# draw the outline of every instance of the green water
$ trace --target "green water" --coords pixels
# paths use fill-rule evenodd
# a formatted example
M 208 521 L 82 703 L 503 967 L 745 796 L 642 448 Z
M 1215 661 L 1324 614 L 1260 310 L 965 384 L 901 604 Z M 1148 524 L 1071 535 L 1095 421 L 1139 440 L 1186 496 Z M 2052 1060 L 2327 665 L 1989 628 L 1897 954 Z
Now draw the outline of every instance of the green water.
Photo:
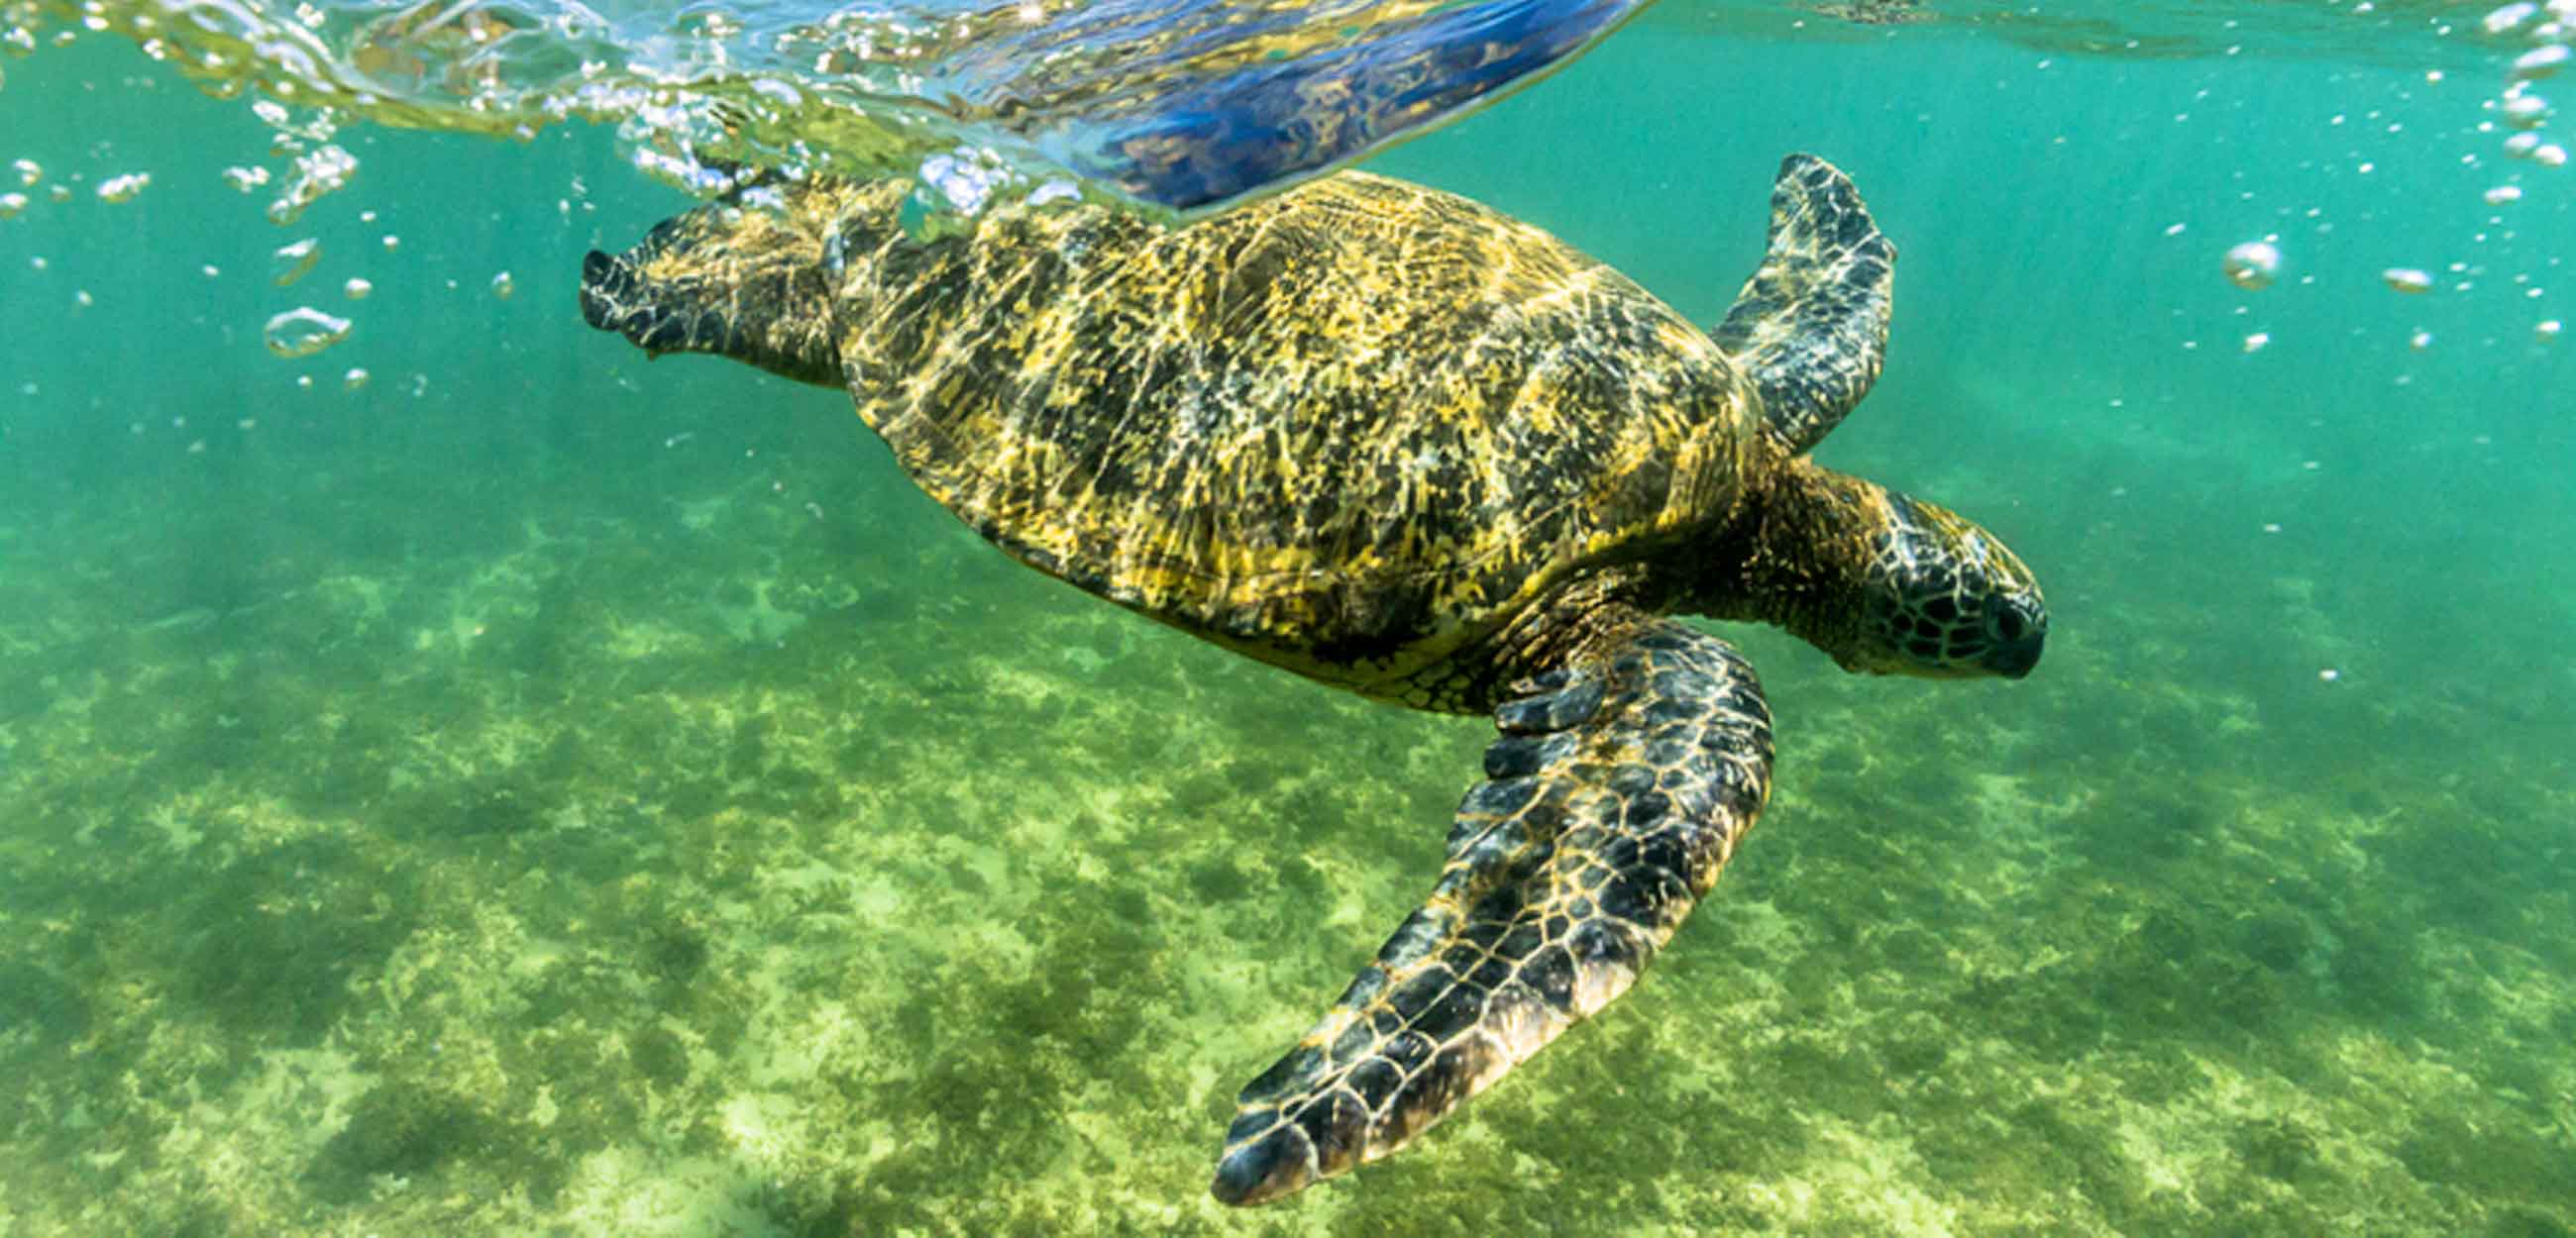
M 1231 658 L 1010 564 L 912 489 L 839 398 L 706 358 L 649 363 L 573 311 L 580 254 L 624 245 L 681 201 L 624 167 L 605 132 L 556 130 L 525 146 L 377 129 L 346 133 L 360 178 L 282 229 L 220 175 L 267 159 L 268 128 L 104 38 L 0 64 L 0 156 L 43 168 L 0 252 L 0 1234 L 2567 1234 L 2576 1231 L 2576 497 L 2576 340 L 2533 334 L 2569 310 L 2576 174 L 2500 157 L 2494 56 L 2444 43 L 2115 56 L 1939 27 L 1791 30 L 1786 12 L 1717 21 L 1667 5 L 1544 85 L 1373 165 L 1470 194 L 1559 232 L 1707 322 L 1759 252 L 1768 177 L 1782 152 L 1813 149 L 1848 168 L 1903 251 L 1888 373 L 1822 458 L 1957 507 L 2002 532 L 2044 577 L 2055 620 L 2048 660 L 2022 684 L 1859 680 L 1777 633 L 1744 631 L 1779 720 L 1778 786 L 1764 824 L 1643 984 L 1403 1154 L 1265 1211 L 1230 1214 L 1203 1194 L 1235 1090 L 1303 1030 L 1427 887 L 1489 727 L 1373 706 Z M 302 303 L 352 319 L 347 340 L 302 361 L 265 353 L 260 324 Z M 2219 256 L 2270 232 L 2288 257 L 2274 288 L 2231 288 Z M 269 251 L 311 235 L 319 265 L 279 288 Z M 2381 285 L 2397 265 L 2441 277 L 2420 297 Z M 92 189 L 136 170 L 152 183 L 121 204 Z

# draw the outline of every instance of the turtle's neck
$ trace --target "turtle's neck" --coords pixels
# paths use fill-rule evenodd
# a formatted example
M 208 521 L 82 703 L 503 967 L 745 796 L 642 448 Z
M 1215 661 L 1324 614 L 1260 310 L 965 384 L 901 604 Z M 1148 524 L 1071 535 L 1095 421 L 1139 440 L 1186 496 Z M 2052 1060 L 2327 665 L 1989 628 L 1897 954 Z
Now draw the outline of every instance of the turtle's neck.
M 1676 608 L 1720 619 L 1772 623 L 1845 663 L 1858 642 L 1871 531 L 1883 525 L 1884 490 L 1873 483 L 1824 468 L 1803 455 L 1782 458 L 1763 481 L 1750 486 L 1734 518 L 1719 530 L 1698 561 L 1706 566 L 1685 588 Z

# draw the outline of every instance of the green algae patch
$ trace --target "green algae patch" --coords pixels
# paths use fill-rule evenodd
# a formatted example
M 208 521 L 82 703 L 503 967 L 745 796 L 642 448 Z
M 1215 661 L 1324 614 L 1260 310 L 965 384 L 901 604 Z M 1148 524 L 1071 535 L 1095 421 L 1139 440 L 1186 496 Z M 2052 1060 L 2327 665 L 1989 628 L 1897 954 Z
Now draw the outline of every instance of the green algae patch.
M 1014 568 L 908 492 L 877 461 L 858 471 L 884 504 L 829 520 L 724 467 L 661 474 L 684 498 L 534 485 L 443 553 L 307 555 L 308 571 L 221 572 L 177 598 L 88 588 L 105 557 L 149 578 L 178 550 L 141 530 L 57 530 L 84 548 L 0 580 L 0 802 L 23 807 L 0 840 L 11 883 L 0 921 L 0 1196 L 15 1232 L 673 1235 L 1023 1234 L 2302 1234 L 2342 1228 L 2546 1234 L 2576 1224 L 2576 1064 L 2569 855 L 2535 823 L 2576 819 L 2543 748 L 2490 744 L 2474 778 L 2357 715 L 2334 763 L 2286 769 L 2258 754 L 2301 700 L 2181 673 L 2151 652 L 2192 614 L 2151 604 L 2087 615 L 2083 648 L 2017 688 L 1851 680 L 1775 634 L 1743 634 L 1770 686 L 1783 740 L 1775 802 L 1732 868 L 1639 989 L 1402 1155 L 1266 1211 L 1228 1214 L 1203 1193 L 1235 1090 L 1302 1032 L 1427 888 L 1488 728 L 1390 710 L 1287 680 Z

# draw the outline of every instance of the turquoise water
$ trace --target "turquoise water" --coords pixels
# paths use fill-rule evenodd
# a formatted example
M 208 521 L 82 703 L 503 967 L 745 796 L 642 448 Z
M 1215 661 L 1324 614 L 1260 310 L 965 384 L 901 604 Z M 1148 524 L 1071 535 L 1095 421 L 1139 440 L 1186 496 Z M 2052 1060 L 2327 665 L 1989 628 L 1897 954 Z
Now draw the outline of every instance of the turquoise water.
M 375 128 L 342 132 L 359 176 L 282 229 L 222 174 L 273 159 L 268 126 L 105 37 L 0 62 L 0 156 L 42 168 L 0 250 L 0 1234 L 732 1233 L 2559 1234 L 2576 1231 L 2576 582 L 2565 549 L 2576 528 L 2576 341 L 2534 331 L 2566 317 L 2576 172 L 2503 157 L 2492 109 L 2512 45 L 2432 36 L 2413 10 L 2355 25 L 2243 6 L 2241 38 L 2004 22 L 1858 28 L 1787 10 L 1661 7 L 1544 85 L 1372 163 L 1535 220 L 1712 322 L 1758 253 L 1771 169 L 1802 149 L 1845 166 L 1903 252 L 1887 376 L 1820 457 L 1956 507 L 2000 531 L 2043 576 L 2054 611 L 2049 659 L 2021 684 L 1857 680 L 1775 632 L 1733 632 L 1764 672 L 1782 745 L 1772 808 L 1727 875 L 1640 987 L 1393 1160 L 1254 1214 L 1218 1209 L 1204 1182 L 1236 1089 L 1304 1029 L 1425 888 L 1489 727 L 1374 707 L 1230 658 L 1011 565 L 913 490 L 837 397 L 705 358 L 652 362 L 580 324 L 571 294 L 584 250 L 621 247 L 685 200 L 632 171 L 605 130 L 558 128 L 526 144 Z M 292 361 L 262 349 L 262 323 L 302 304 L 351 320 L 345 341 Z M 2221 256 L 2272 233 L 2285 259 L 2272 288 L 2231 287 Z M 270 251 L 310 236 L 320 260 L 283 288 Z M 2437 276 L 2421 296 L 2382 283 L 2392 266 Z M 132 171 L 152 181 L 123 203 L 94 188 Z

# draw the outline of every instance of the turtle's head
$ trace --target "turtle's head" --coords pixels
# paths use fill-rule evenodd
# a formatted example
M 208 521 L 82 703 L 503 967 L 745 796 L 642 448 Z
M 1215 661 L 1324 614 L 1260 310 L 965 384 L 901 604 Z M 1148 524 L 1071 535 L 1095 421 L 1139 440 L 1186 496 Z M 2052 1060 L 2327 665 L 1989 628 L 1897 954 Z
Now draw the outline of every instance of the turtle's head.
M 858 183 L 829 177 L 791 178 L 772 173 L 746 173 L 730 193 L 659 224 L 622 255 L 591 252 L 584 263 L 579 304 L 589 325 L 623 335 L 652 356 L 692 352 L 727 356 L 798 381 L 837 388 L 844 380 L 833 315 L 838 276 L 831 259 L 845 219 L 891 218 L 885 207 L 903 186 L 896 183 Z
M 1862 580 L 1857 638 L 1836 658 L 1848 670 L 1940 677 L 1996 675 L 2019 679 L 2031 672 L 2041 656 L 2048 627 L 2047 608 L 2034 575 L 2017 556 L 1989 531 L 1942 507 L 1882 489 L 1887 521 L 1868 538 L 1869 560 Z
M 1831 655 L 1847 671 L 1932 677 L 2026 676 L 2038 662 L 2047 633 L 2047 609 L 2032 571 L 1992 533 L 1946 509 L 1822 467 L 1801 455 L 1785 460 L 1740 529 L 1749 542 L 1729 542 L 1723 557 L 1739 566 L 1705 599 L 1702 613 L 1775 622 Z

